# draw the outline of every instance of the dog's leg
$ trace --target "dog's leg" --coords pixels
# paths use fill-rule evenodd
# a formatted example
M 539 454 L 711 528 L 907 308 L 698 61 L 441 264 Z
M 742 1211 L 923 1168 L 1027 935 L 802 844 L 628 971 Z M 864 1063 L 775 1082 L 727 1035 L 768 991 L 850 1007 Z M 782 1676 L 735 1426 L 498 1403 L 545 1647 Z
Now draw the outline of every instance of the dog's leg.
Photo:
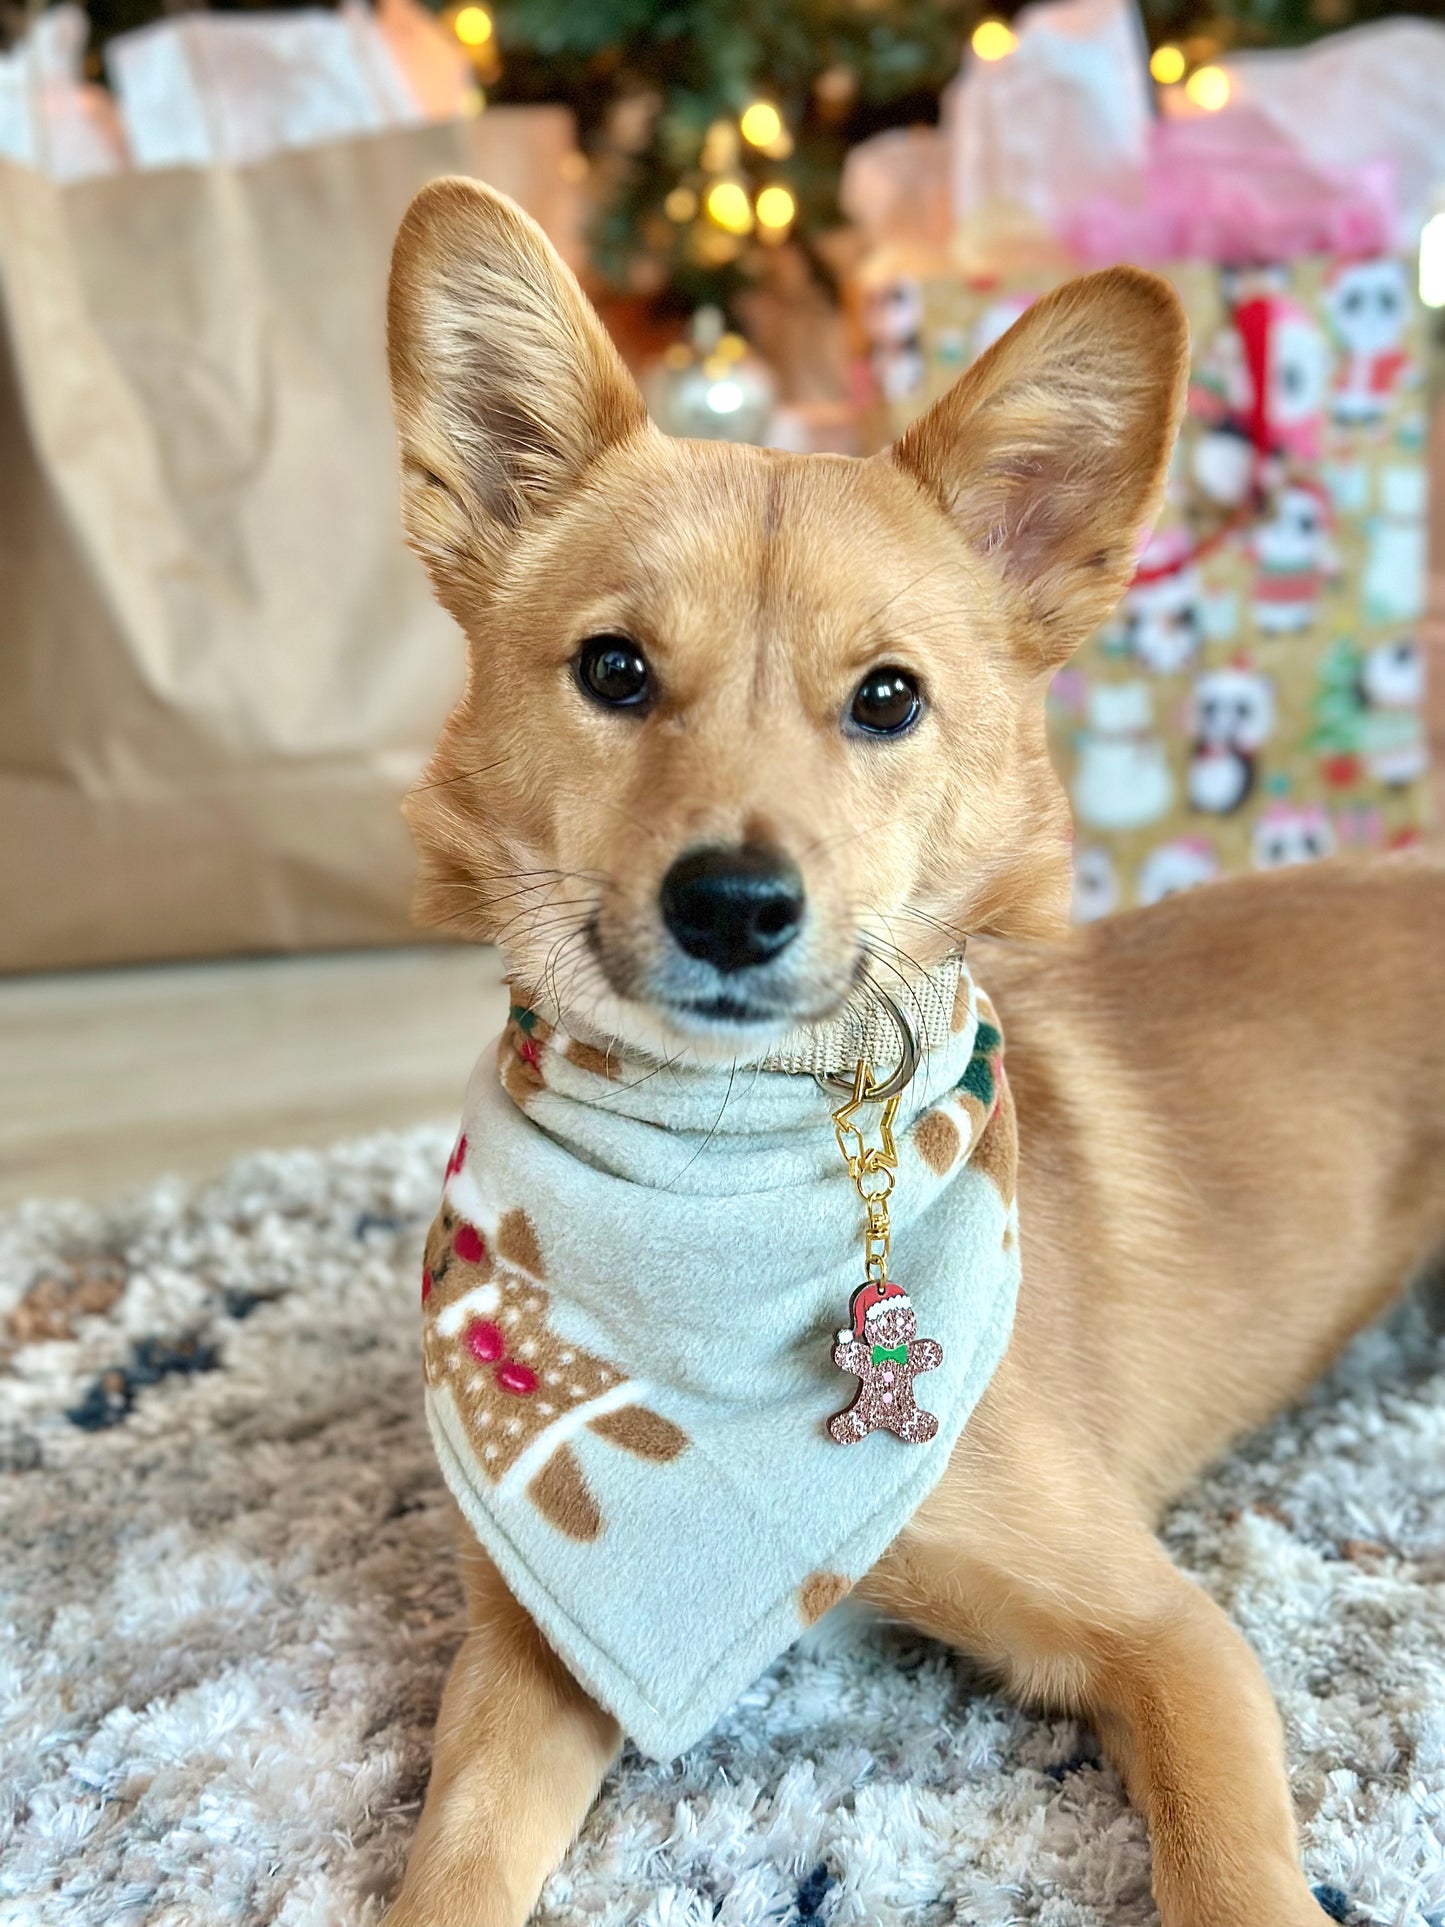
M 621 1740 L 616 1723 L 589 1698 L 552 1652 L 483 1553 L 472 1542 L 461 1557 L 468 1598 L 469 1632 L 449 1675 L 439 1714 L 429 1789 L 400 1892 L 385 1927 L 523 1927 L 545 1880 L 579 1828 Z
M 910 1531 L 862 1586 L 864 1598 L 995 1665 L 1019 1698 L 1060 1706 L 1090 1720 L 1151 1828 L 1154 1892 L 1164 1927 L 1322 1927 L 1322 1917 L 1300 1867 L 1278 1715 L 1255 1655 L 1221 1610 L 1170 1563 L 1152 1533 L 1122 1508 L 1111 1518 L 1076 1515 L 1048 1522 L 1036 1509 L 1013 1517 L 979 1511 L 962 1551 L 957 1536 Z M 981 1508 L 998 1494 L 978 1494 Z

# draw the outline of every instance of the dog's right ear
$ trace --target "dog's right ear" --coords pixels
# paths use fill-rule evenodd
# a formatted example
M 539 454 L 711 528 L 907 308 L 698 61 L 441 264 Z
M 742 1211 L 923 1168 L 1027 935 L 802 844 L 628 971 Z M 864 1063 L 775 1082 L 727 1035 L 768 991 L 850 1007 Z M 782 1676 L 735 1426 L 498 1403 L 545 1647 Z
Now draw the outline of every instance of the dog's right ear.
M 388 302 L 388 349 L 393 399 L 401 445 L 404 524 L 409 542 L 425 563 L 442 602 L 455 614 L 496 581 L 511 540 L 527 522 L 555 505 L 605 449 L 647 428 L 646 406 L 603 326 L 560 257 L 535 223 L 510 200 L 473 180 L 450 177 L 432 182 L 415 197 L 402 221 L 393 253 Z

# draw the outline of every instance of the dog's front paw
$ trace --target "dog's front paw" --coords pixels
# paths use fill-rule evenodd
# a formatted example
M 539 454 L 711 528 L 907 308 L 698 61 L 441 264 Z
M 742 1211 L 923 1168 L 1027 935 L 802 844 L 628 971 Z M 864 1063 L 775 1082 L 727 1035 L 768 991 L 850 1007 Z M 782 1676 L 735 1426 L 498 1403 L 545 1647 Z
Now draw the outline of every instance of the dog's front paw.
M 414 1881 L 410 1877 L 384 1917 L 382 1927 L 524 1927 L 531 1910 L 510 1900 L 499 1881 L 493 1886 L 479 1876 L 474 1866 L 429 1872 L 426 1878 Z

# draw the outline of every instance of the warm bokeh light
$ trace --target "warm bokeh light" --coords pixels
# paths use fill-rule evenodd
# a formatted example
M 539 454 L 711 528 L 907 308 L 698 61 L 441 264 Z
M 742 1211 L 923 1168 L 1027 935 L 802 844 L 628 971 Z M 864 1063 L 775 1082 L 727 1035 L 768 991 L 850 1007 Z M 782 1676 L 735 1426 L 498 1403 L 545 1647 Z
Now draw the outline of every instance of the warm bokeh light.
M 1183 78 L 1187 64 L 1182 49 L 1173 45 L 1163 45 L 1154 51 L 1150 61 L 1150 71 L 1155 81 L 1163 85 L 1173 85 Z
M 775 184 L 764 188 L 759 192 L 756 202 L 756 213 L 758 221 L 764 227 L 775 229 L 785 228 L 792 222 L 796 213 L 796 204 L 793 194 L 785 187 Z
M 713 355 L 725 365 L 744 359 L 748 352 L 746 340 L 739 334 L 730 331 L 724 333 L 718 341 Z
M 720 119 L 710 124 L 705 134 L 699 159 L 701 168 L 708 173 L 724 172 L 735 165 L 738 153 L 738 129 L 732 121 Z
M 728 233 L 740 235 L 749 232 L 753 223 L 753 210 L 745 190 L 737 181 L 718 181 L 709 190 L 705 202 L 707 214 L 717 225 Z
M 698 204 L 697 196 L 693 189 L 682 184 L 670 190 L 663 203 L 663 209 L 669 220 L 679 224 L 687 223 L 696 214 Z
M 1219 111 L 1228 103 L 1231 95 L 1231 84 L 1227 73 L 1219 66 L 1204 66 L 1196 70 L 1188 79 L 1185 90 L 1188 97 L 1196 106 L 1207 112 Z
M 470 4 L 460 8 L 454 19 L 454 32 L 463 45 L 470 47 L 480 47 L 491 39 L 494 30 L 492 18 L 482 6 Z
M 752 102 L 740 116 L 739 125 L 743 138 L 759 149 L 767 148 L 777 141 L 783 130 L 782 118 L 777 108 L 767 100 L 760 99 Z
M 993 19 L 981 22 L 975 29 L 971 38 L 971 47 L 977 57 L 986 61 L 996 61 L 1010 54 L 1018 44 L 1016 34 L 1005 22 Z

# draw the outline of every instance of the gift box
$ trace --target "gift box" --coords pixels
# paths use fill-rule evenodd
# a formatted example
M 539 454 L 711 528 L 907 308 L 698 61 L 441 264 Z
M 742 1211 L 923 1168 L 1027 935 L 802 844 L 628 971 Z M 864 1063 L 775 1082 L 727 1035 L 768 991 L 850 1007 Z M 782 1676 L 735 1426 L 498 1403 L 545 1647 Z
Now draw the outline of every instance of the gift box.
M 1135 162 L 1119 137 L 1114 177 L 1053 205 L 1032 182 L 1027 207 L 978 206 L 947 244 L 897 230 L 865 260 L 855 289 L 879 440 L 898 434 L 1045 290 L 1072 273 L 1122 260 L 1153 267 L 1172 281 L 1189 315 L 1193 360 L 1189 402 L 1160 521 L 1141 546 L 1134 583 L 1115 616 L 1055 679 L 1049 702 L 1052 749 L 1076 817 L 1076 915 L 1085 920 L 1244 869 L 1275 867 L 1347 850 L 1398 848 L 1419 839 L 1426 810 L 1427 745 L 1421 629 L 1426 573 L 1425 328 L 1388 168 L 1367 163 L 1335 171 L 1308 157 L 1256 108 L 1147 128 Z M 1050 11 L 1095 20 L 1095 1 Z

